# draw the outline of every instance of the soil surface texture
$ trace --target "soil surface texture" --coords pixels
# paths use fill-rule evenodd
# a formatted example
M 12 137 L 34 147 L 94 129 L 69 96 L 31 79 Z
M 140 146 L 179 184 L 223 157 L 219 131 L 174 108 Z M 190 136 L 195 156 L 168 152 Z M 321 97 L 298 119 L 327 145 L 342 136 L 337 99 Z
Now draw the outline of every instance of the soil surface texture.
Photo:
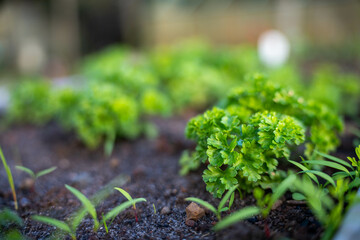
M 184 138 L 184 129 L 190 116 L 165 119 L 153 119 L 159 130 L 158 138 L 150 140 L 143 137 L 133 141 L 117 140 L 112 157 L 105 157 L 102 148 L 95 150 L 88 150 L 79 142 L 74 134 L 66 132 L 53 123 L 40 128 L 31 126 L 14 126 L 0 134 L 0 144 L 13 172 L 19 203 L 19 215 L 24 219 L 25 225 L 20 231 L 30 239 L 44 239 L 59 232 L 53 227 L 31 220 L 32 215 L 48 216 L 61 220 L 67 220 L 81 207 L 81 203 L 65 188 L 65 184 L 73 186 L 90 198 L 102 192 L 110 194 L 97 205 L 97 213 L 99 217 L 126 200 L 119 192 L 112 190 L 114 186 L 123 187 L 133 198 L 144 197 L 148 202 L 137 203 L 138 222 L 136 222 L 133 208 L 129 208 L 117 216 L 112 223 L 108 223 L 109 233 L 102 226 L 96 233 L 92 231 L 93 221 L 89 215 L 84 219 L 77 230 L 77 239 L 274 239 L 288 238 L 295 239 L 319 239 L 323 230 L 320 224 L 304 204 L 292 201 L 290 195 L 285 196 L 265 220 L 257 216 L 239 223 L 223 231 L 215 232 L 211 230 L 217 219 L 209 210 L 200 220 L 192 222 L 191 226 L 185 225 L 186 215 L 185 209 L 190 203 L 185 201 L 185 197 L 197 197 L 216 205 L 220 202 L 207 192 L 201 175 L 203 168 L 186 176 L 180 176 L 178 161 L 184 149 L 193 149 L 196 145 Z M 49 167 L 58 166 L 57 170 L 36 180 L 34 189 L 29 188 L 26 174 L 15 169 L 14 165 L 22 165 L 30 168 L 36 172 Z M 3 167 L 0 167 L 0 209 L 6 207 L 13 208 L 13 200 Z M 253 197 L 249 195 L 242 198 L 236 193 L 232 211 L 255 204 Z M 111 191 L 106 192 L 106 185 Z M 69 235 L 62 238 L 70 239 Z

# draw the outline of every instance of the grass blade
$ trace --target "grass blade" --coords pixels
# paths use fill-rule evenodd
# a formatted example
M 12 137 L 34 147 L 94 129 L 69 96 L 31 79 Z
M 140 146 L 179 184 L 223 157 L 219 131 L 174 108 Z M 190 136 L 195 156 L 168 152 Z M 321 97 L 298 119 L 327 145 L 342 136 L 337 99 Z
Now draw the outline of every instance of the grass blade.
M 291 187 L 296 179 L 296 176 L 294 175 L 290 175 L 284 180 L 280 183 L 271 196 L 271 200 L 269 206 L 271 206 Z
M 216 231 L 223 229 L 232 225 L 239 221 L 244 220 L 248 218 L 256 215 L 260 213 L 260 209 L 258 207 L 250 206 L 251 207 L 246 207 L 226 217 L 221 221 L 216 224 L 213 229 Z
M 214 206 L 213 206 L 209 203 L 203 200 L 193 197 L 189 197 L 184 200 L 189 201 L 191 201 L 199 204 L 205 207 L 214 213 L 217 214 L 217 211 Z
M 323 178 L 333 185 L 335 188 L 336 186 L 335 181 L 327 174 L 324 173 L 319 171 L 313 170 L 306 170 L 308 171 L 303 171 L 301 172 L 308 173 L 312 173 L 319 176 Z
M 352 169 L 353 171 L 353 167 L 347 162 L 339 158 L 323 153 L 319 152 L 315 150 L 315 152 L 321 156 L 336 162 L 348 167 Z
M 95 208 L 93 204 L 91 203 L 89 199 L 88 200 L 84 194 L 83 194 L 78 190 L 68 185 L 65 185 L 67 189 L 77 197 L 83 205 L 87 211 L 92 217 L 94 220 L 94 228 L 97 229 L 99 225 L 99 223 L 97 219 L 97 216 Z
M 227 201 L 231 196 L 231 194 L 235 191 L 238 186 L 237 184 L 236 186 L 234 186 L 231 188 L 229 190 L 226 194 L 222 199 L 220 203 L 219 202 L 218 210 L 223 209 L 223 208 Z
M 36 221 L 40 222 L 53 226 L 62 230 L 68 233 L 72 234 L 72 232 L 69 226 L 64 222 L 53 218 L 42 216 L 34 215 L 36 216 L 32 216 L 32 219 Z
M 295 161 L 289 160 L 288 161 L 298 167 L 302 170 L 305 171 L 309 171 L 309 169 L 303 165 Z M 315 182 L 319 185 L 318 179 L 317 179 L 315 175 L 309 172 L 306 172 L 307 175 Z
M 321 165 L 333 168 L 347 173 L 350 174 L 350 173 L 347 168 L 346 168 L 342 165 L 337 163 L 324 160 L 306 160 L 308 161 L 304 161 L 304 162 L 317 165 Z
M 127 208 L 130 207 L 135 204 L 139 202 L 143 202 L 147 200 L 144 198 L 136 198 L 136 199 L 123 203 L 116 207 L 106 214 L 104 218 L 105 220 L 106 221 L 110 219 L 111 219 L 116 216 L 121 212 Z
M 38 178 L 42 176 L 50 173 L 56 170 L 58 168 L 56 167 L 52 167 L 41 171 L 36 174 L 36 178 Z
M 8 179 L 11 189 L 14 201 L 14 205 L 16 210 L 18 209 L 18 205 L 17 198 L 16 194 L 15 189 L 13 178 L 11 171 L 11 170 L 7 164 L 7 163 L 2 151 L 2 149 L 0 146 L 0 156 L 6 172 L 7 174 Z
M 35 173 L 30 169 L 23 166 L 15 166 L 15 168 L 21 171 L 25 172 L 31 176 L 32 178 L 36 178 Z
M 126 197 L 128 201 L 132 201 L 133 199 L 128 192 L 127 193 L 124 189 L 116 187 L 115 188 L 113 188 L 117 190 L 125 196 L 125 199 Z

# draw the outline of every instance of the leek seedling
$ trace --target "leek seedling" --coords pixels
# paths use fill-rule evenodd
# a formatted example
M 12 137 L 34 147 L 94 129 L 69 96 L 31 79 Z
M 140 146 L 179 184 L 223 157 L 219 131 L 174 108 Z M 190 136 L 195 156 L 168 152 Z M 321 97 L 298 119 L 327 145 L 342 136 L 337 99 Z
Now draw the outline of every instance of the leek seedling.
M 239 185 L 236 185 L 231 188 L 222 199 L 219 204 L 217 210 L 214 206 L 207 202 L 198 198 L 192 197 L 187 198 L 184 200 L 195 202 L 203 206 L 213 212 L 216 216 L 219 221 L 221 220 L 221 213 L 230 209 L 233 203 L 234 199 L 234 192 L 238 186 Z M 229 204 L 228 207 L 224 207 L 229 198 L 230 198 Z
M 18 209 L 18 205 L 17 198 L 16 194 L 15 189 L 13 178 L 10 167 L 8 165 L 2 151 L 1 146 L 0 149 L 0 156 L 6 172 L 7 174 L 8 179 L 11 189 L 14 201 L 14 205 L 16 210 Z

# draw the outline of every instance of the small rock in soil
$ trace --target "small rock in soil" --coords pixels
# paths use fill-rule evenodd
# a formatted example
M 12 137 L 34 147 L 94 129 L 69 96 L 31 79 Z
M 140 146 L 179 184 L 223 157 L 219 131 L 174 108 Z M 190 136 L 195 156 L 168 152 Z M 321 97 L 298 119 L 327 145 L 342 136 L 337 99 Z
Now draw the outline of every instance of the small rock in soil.
M 146 170 L 145 166 L 141 165 L 139 166 L 138 166 L 133 170 L 132 175 L 135 178 L 140 178 L 144 176 L 145 176 Z
M 194 227 L 195 223 L 195 221 L 190 219 L 187 219 L 185 222 L 186 225 L 190 227 Z
M 34 179 L 30 178 L 25 178 L 23 182 L 22 182 L 20 187 L 23 189 L 29 189 L 33 188 L 35 183 Z
M 59 167 L 62 169 L 66 169 L 70 167 L 70 161 L 67 159 L 61 159 L 59 162 Z
M 20 199 L 20 206 L 22 207 L 26 207 L 30 205 L 30 201 L 26 198 L 24 197 Z
M 274 210 L 281 206 L 283 202 L 284 201 L 280 199 L 276 201 L 273 205 L 271 209 Z
M 170 213 L 171 211 L 169 207 L 165 206 L 166 207 L 163 207 L 160 213 L 163 215 L 166 215 Z
M 205 215 L 205 210 L 203 208 L 199 207 L 199 205 L 193 202 L 192 202 L 186 207 L 186 211 L 187 219 L 185 220 L 192 220 L 196 221 Z
M 119 166 L 120 164 L 120 160 L 117 158 L 111 158 L 110 162 L 109 163 L 109 164 L 111 168 L 115 168 Z

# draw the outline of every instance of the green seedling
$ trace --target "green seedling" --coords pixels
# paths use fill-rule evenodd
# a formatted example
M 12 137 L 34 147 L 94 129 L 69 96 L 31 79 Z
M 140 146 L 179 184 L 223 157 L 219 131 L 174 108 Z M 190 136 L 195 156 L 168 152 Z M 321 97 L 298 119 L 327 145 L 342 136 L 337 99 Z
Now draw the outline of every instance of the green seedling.
M 7 174 L 8 181 L 11 188 L 12 193 L 14 201 L 14 205 L 16 210 L 18 209 L 18 205 L 17 198 L 16 194 L 15 189 L 13 178 L 10 167 L 8 165 L 2 151 L 1 146 L 0 149 L 0 156 L 2 160 L 3 165 Z
M 34 172 L 30 169 L 23 166 L 16 166 L 16 170 L 17 169 L 26 173 L 31 177 L 33 181 L 32 180 L 31 188 L 34 193 L 35 191 L 35 184 L 36 180 L 42 176 L 46 175 L 56 170 L 57 168 L 58 167 L 53 167 L 46 169 L 43 170 L 36 173 Z
M 234 191 L 237 189 L 238 185 L 231 187 L 230 189 L 225 195 L 220 202 L 217 208 L 214 207 L 214 206 L 207 202 L 198 198 L 192 197 L 187 198 L 184 200 L 195 202 L 203 206 L 213 212 L 216 216 L 219 221 L 221 220 L 221 214 L 222 212 L 230 210 L 234 200 Z M 225 207 L 225 205 L 228 200 L 229 200 L 229 202 L 228 207 Z
M 114 189 L 118 190 L 119 192 L 123 194 L 126 199 L 128 199 L 128 201 L 132 201 L 133 199 L 130 194 L 123 189 L 121 188 L 115 187 Z M 135 217 L 136 222 L 138 222 L 138 218 L 136 208 L 136 206 L 134 202 L 133 206 Z
M 96 232 L 99 227 L 99 222 L 97 218 L 97 215 L 95 207 L 88 198 L 78 190 L 68 185 L 65 185 L 66 188 L 73 194 L 78 198 L 83 205 L 87 212 L 90 214 L 94 221 L 94 226 L 93 230 Z
M 153 206 L 154 213 L 156 216 L 156 208 L 154 203 Z
M 5 209 L 0 210 L 0 239 L 18 239 L 20 240 L 25 239 L 21 234 L 20 230 L 19 232 L 19 227 L 23 227 L 24 223 L 22 219 L 18 216 L 17 212 L 13 211 L 9 209 L 5 208 Z
M 268 215 L 273 205 L 277 200 L 283 196 L 288 189 L 290 189 L 296 180 L 296 175 L 290 175 L 278 185 L 272 194 L 268 194 L 264 195 L 264 191 L 260 188 L 256 188 L 254 191 L 254 197 L 256 198 L 258 206 L 252 206 L 246 207 L 235 212 L 226 217 L 220 221 L 214 226 L 214 230 L 218 231 L 228 227 L 240 221 L 247 219 L 256 215 L 261 214 L 264 218 Z M 265 227 L 266 233 L 269 234 L 267 227 Z
M 16 166 L 16 170 L 17 169 L 19 170 L 27 173 L 35 180 L 42 176 L 46 175 L 56 170 L 57 168 L 58 167 L 53 167 L 40 171 L 36 173 L 35 173 L 30 169 L 23 166 Z
M 80 211 L 74 218 L 71 222 L 67 222 L 58 220 L 50 217 L 40 216 L 33 216 L 32 219 L 58 228 L 68 234 L 73 238 L 71 239 L 76 239 L 76 230 L 78 226 L 86 215 L 88 212 L 94 220 L 94 226 L 93 230 L 96 232 L 100 227 L 100 223 L 97 217 L 95 206 L 91 202 L 89 199 L 78 190 L 70 186 L 65 185 L 67 189 L 77 197 L 82 203 L 86 211 Z M 114 208 L 102 217 L 102 224 L 104 224 L 105 229 L 108 234 L 108 226 L 106 223 L 107 221 L 115 218 L 119 213 L 123 211 L 127 208 L 139 202 L 147 201 L 143 198 L 137 198 L 123 203 Z
M 40 216 L 34 215 L 36 216 L 32 216 L 32 219 L 36 221 L 44 223 L 55 227 L 70 235 L 72 239 L 76 240 L 76 229 L 74 229 L 67 223 L 63 221 L 58 220 L 50 217 Z

